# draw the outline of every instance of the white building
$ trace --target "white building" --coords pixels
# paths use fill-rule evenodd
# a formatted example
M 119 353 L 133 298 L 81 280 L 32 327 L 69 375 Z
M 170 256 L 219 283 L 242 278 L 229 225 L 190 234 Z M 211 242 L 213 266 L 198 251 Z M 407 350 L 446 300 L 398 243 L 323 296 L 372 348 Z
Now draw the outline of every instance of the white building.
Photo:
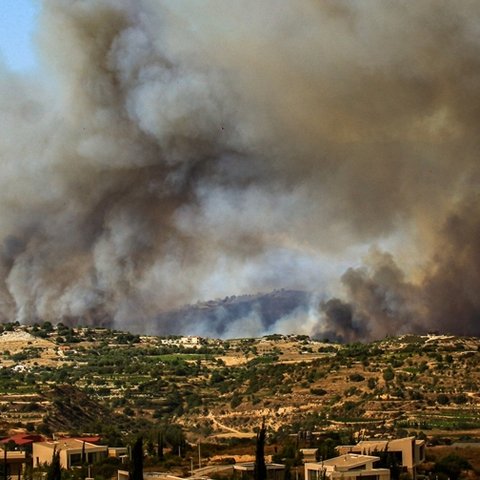
M 332 480 L 336 479 L 349 480 L 390 480 L 390 470 L 385 468 L 375 468 L 374 463 L 380 460 L 380 457 L 374 456 L 354 454 L 346 454 L 320 462 L 310 463 L 305 463 L 305 480 L 321 480 L 325 478 Z
M 355 445 L 346 445 L 337 447 L 338 454 L 354 453 L 366 455 L 374 455 L 381 452 L 388 452 L 395 456 L 398 466 L 403 470 L 407 472 L 415 479 L 417 467 L 425 460 L 425 441 L 416 439 L 412 436 L 398 439 L 386 440 L 367 440 L 361 441 Z

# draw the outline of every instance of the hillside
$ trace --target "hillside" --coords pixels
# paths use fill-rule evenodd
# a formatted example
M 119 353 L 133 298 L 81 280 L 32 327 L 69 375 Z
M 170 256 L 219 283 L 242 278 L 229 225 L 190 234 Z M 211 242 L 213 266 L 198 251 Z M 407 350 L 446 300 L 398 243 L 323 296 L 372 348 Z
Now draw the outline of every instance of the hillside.
M 198 303 L 194 305 L 187 305 L 181 308 L 164 312 L 158 315 L 152 323 L 159 331 L 175 334 L 180 334 L 187 331 L 197 324 L 209 326 L 209 331 L 214 332 L 215 336 L 223 337 L 233 322 L 254 315 L 258 318 L 263 331 L 268 331 L 270 326 L 280 319 L 300 310 L 304 311 L 308 308 L 312 293 L 299 290 L 282 290 L 267 293 L 226 297 L 222 299 Z
M 184 426 L 192 439 L 216 439 L 251 436 L 264 416 L 271 432 L 328 431 L 342 429 L 382 434 L 398 431 L 423 432 L 429 435 L 468 436 L 474 438 L 480 434 L 480 339 L 436 335 L 389 338 L 369 344 L 342 345 L 318 342 L 305 336 L 274 335 L 255 339 L 218 340 L 197 338 L 140 336 L 104 329 L 56 327 L 46 324 L 27 327 L 7 324 L 0 338 L 3 354 L 0 360 L 0 405 L 2 428 L 22 427 L 46 432 L 59 430 L 98 433 L 113 422 L 124 431 L 134 431 L 168 421 L 174 421 Z M 92 411 L 101 411 L 102 422 L 93 422 Z M 60 388 L 64 395 L 53 394 Z

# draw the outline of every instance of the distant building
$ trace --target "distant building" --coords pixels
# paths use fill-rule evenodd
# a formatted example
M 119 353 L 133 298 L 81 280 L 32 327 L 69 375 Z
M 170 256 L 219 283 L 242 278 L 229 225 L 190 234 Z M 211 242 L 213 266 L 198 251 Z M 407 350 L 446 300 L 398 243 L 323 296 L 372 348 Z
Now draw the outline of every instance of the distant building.
M 377 456 L 372 456 L 349 453 L 320 462 L 305 464 L 305 480 L 321 480 L 325 478 L 332 480 L 338 479 L 347 480 L 390 480 L 390 470 L 386 468 L 375 468 L 373 465 L 381 459 Z
M 108 456 L 110 457 L 121 458 L 128 455 L 128 451 L 127 447 L 108 447 Z
M 74 466 L 78 466 L 82 464 L 82 455 L 85 454 L 85 460 L 89 465 L 97 461 L 108 456 L 108 446 L 97 445 L 74 438 L 64 438 L 56 441 L 49 441 L 33 443 L 33 450 L 32 454 L 34 467 L 46 464 L 50 464 L 52 460 L 54 451 L 60 452 L 60 461 L 62 468 L 68 469 Z
M 309 463 L 318 461 L 317 460 L 317 455 L 318 449 L 316 448 L 304 448 L 299 450 L 302 454 L 304 463 Z
M 162 472 L 144 472 L 144 477 L 143 475 L 144 480 L 184 480 L 184 478 L 172 475 Z M 130 476 L 129 471 L 125 470 L 117 470 L 117 480 L 129 480 Z M 208 480 L 208 477 L 199 477 L 198 480 Z M 191 478 L 196 478 L 194 477 L 188 477 Z
M 0 449 L 0 464 L 5 465 L 6 467 L 6 478 L 19 479 L 23 476 L 25 464 L 26 464 L 26 453 L 23 451 L 7 451 Z
M 233 476 L 235 479 L 246 480 L 251 480 L 254 478 L 254 474 L 255 462 L 244 462 L 243 463 L 233 464 Z M 267 480 L 284 480 L 285 465 L 281 464 L 271 463 L 266 463 L 267 475 Z
M 183 337 L 164 338 L 160 339 L 160 343 L 163 345 L 175 346 L 179 346 L 195 348 L 199 348 L 201 345 L 201 337 L 195 336 L 187 336 Z
M 32 443 L 37 442 L 43 441 L 43 437 L 40 435 L 20 433 L 9 437 L 6 437 L 0 440 L 0 444 L 5 445 L 9 444 L 14 445 L 16 450 L 24 450 L 30 452 L 32 451 Z
M 422 440 L 418 440 L 413 437 L 406 437 L 406 438 L 387 440 L 364 440 L 355 445 L 338 446 L 337 449 L 340 454 L 353 453 L 368 455 L 386 451 L 394 455 L 400 468 L 407 472 L 415 479 L 417 466 L 425 461 L 425 442 Z

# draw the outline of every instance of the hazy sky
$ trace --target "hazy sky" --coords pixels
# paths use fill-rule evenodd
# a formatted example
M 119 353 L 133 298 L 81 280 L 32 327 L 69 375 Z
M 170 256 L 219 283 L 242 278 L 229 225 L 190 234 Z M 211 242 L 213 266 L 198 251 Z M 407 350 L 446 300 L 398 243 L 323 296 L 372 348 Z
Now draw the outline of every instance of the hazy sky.
M 11 69 L 18 70 L 29 70 L 35 66 L 35 56 L 31 38 L 35 23 L 35 19 L 37 15 L 39 7 L 39 2 L 34 0 L 0 0 L 0 57 Z
M 288 316 L 272 326 L 253 312 L 238 320 L 242 331 L 283 333 L 307 324 L 309 333 L 347 340 L 381 338 L 388 334 L 433 331 L 480 335 L 480 161 L 480 104 L 480 2 L 424 0 L 406 2 L 323 0 L 0 0 L 0 144 L 0 320 L 110 324 L 139 331 L 220 335 L 232 330 L 221 315 L 214 324 L 158 324 L 157 314 L 189 303 L 284 288 L 312 291 L 313 299 L 295 318 Z M 42 60 L 39 70 L 34 68 L 36 47 Z

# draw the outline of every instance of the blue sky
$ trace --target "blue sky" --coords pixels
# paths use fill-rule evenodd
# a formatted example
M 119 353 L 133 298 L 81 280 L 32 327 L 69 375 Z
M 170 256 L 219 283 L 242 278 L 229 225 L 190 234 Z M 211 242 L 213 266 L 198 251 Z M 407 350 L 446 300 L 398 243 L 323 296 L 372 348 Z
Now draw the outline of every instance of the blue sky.
M 35 23 L 40 7 L 40 0 L 0 0 L 0 56 L 3 61 L 10 69 L 18 71 L 24 71 L 34 69 L 36 62 L 34 49 L 32 43 L 32 34 L 35 28 Z

